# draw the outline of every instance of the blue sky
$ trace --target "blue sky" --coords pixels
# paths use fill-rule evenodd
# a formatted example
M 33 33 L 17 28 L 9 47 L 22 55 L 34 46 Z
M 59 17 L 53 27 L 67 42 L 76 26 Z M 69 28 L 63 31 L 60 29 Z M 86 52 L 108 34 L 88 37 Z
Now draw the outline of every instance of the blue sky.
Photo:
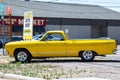
M 51 1 L 49 2 L 57 2 L 70 3 L 76 3 L 79 4 L 77 3 L 87 4 L 91 4 L 103 6 L 110 9 L 120 12 L 120 0 L 36 0 L 36 1 L 47 1 L 47 2 Z M 35 1 L 33 0 L 30 1 Z

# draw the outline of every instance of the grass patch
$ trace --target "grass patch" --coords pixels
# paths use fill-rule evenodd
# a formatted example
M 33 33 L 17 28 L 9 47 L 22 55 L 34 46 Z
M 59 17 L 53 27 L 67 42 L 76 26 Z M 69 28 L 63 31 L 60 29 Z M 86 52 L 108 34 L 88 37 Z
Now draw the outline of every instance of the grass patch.
M 54 66 L 49 65 L 45 65 L 33 64 L 32 63 L 28 64 L 23 64 L 19 62 L 17 63 L 12 63 L 4 64 L 0 64 L 0 71 L 4 73 L 11 73 L 25 76 L 36 77 L 42 77 L 46 78 L 47 75 L 45 75 L 41 76 L 41 73 L 48 73 L 49 69 L 54 69 Z
M 26 63 L 22 63 L 18 62 L 14 63 L 15 62 L 11 62 L 9 61 L 14 61 L 13 58 L 10 58 L 8 61 L 11 63 L 0 63 L 0 72 L 6 73 L 10 73 L 15 74 L 26 76 L 39 78 L 48 79 L 48 80 L 51 79 L 67 78 L 69 78 L 80 77 L 82 73 L 83 74 L 88 72 L 84 69 L 80 69 L 79 67 L 74 67 L 70 68 L 66 66 L 70 66 L 68 65 L 65 66 L 67 67 L 63 67 L 59 66 L 56 64 L 53 65 L 52 63 L 44 63 L 46 64 L 37 62 Z M 3 59 L 6 60 L 6 59 L 7 58 Z M 55 59 L 56 60 L 59 58 Z M 63 65 L 65 65 L 64 63 Z
M 87 71 L 83 70 L 79 69 L 80 68 L 69 69 L 63 68 L 59 66 L 52 66 L 52 64 L 42 64 L 42 65 L 39 63 L 27 63 L 29 64 L 24 63 L 24 64 L 19 62 L 18 63 L 14 63 L 0 64 L 0 72 L 7 73 L 17 74 L 20 75 L 32 77 L 36 77 L 46 79 L 51 79 L 55 78 L 53 79 L 64 78 L 71 78 L 77 75 L 79 76 L 81 73 L 85 73 Z

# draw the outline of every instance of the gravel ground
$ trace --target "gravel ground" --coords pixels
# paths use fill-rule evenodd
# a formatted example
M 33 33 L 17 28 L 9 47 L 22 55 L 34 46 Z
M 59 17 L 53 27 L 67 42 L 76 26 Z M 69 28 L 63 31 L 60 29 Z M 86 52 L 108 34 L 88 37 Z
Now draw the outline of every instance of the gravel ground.
M 53 60 L 53 58 L 46 60 L 34 60 L 32 61 L 34 65 L 34 63 L 39 63 L 41 65 L 49 65 L 49 64 L 54 66 L 58 66 L 62 68 L 62 70 L 67 71 L 65 72 L 70 71 L 71 71 L 69 75 L 72 75 L 67 77 L 70 78 L 68 77 L 73 78 L 77 78 L 92 77 L 103 78 L 113 80 L 120 80 L 120 46 L 118 46 L 118 53 L 115 55 L 111 55 L 104 57 L 99 57 L 99 56 L 95 58 L 96 59 L 92 62 L 82 62 L 80 58 L 54 58 Z M 0 58 L 1 56 L 0 61 L 0 63 L 10 63 L 8 62 L 15 60 L 12 58 L 8 58 L 8 56 L 5 56 L 1 55 Z M 0 50 L 1 52 L 3 51 L 1 50 Z

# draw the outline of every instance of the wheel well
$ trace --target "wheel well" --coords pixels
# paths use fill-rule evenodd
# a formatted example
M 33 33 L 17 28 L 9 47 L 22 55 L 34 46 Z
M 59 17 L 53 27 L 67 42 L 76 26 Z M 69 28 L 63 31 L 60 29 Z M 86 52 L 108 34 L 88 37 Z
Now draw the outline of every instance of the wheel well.
M 83 50 L 79 52 L 79 58 L 81 56 L 81 52 L 82 53 L 86 50 Z M 91 51 L 95 54 L 96 57 L 98 55 L 97 52 L 90 50 Z
M 30 56 L 32 57 L 32 56 L 28 50 L 24 48 L 17 48 L 16 50 L 15 48 L 14 55 L 15 55 L 17 51 L 27 51 Z

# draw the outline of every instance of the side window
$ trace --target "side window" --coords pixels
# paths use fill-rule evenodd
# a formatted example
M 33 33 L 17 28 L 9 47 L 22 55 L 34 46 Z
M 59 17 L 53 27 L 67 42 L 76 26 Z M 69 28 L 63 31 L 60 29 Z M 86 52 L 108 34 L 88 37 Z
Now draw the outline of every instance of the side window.
M 46 35 L 46 37 L 44 39 L 44 41 L 63 41 L 64 39 L 62 35 L 60 34 L 50 34 Z

